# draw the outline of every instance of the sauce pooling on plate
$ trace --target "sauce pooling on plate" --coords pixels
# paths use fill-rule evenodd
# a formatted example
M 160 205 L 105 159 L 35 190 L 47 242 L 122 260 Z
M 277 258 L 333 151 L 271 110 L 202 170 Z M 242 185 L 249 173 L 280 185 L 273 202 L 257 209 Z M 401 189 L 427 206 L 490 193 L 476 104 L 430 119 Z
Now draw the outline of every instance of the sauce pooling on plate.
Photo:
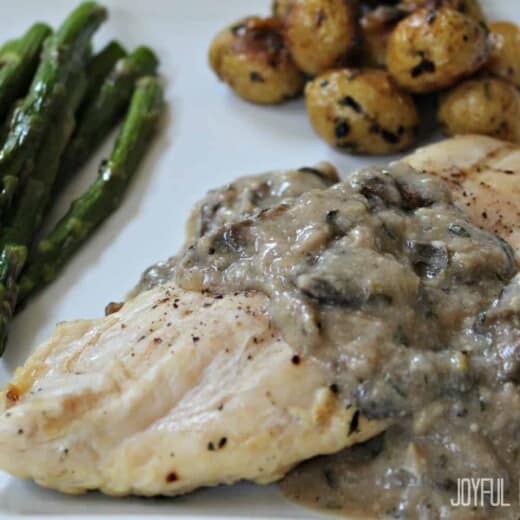
M 367 169 L 331 187 L 332 177 L 313 175 L 312 186 L 293 187 L 288 197 L 272 197 L 270 188 L 255 198 L 250 190 L 246 209 L 236 194 L 209 215 L 204 209 L 223 196 L 224 191 L 213 192 L 197 209 L 191 225 L 192 234 L 184 250 L 161 271 L 164 277 L 145 274 L 141 289 L 173 276 L 183 289 L 227 293 L 242 290 L 257 290 L 269 295 L 271 319 L 296 351 L 301 364 L 312 356 L 334 368 L 335 378 L 330 381 L 330 391 L 348 407 L 356 407 L 356 414 L 388 424 L 386 431 L 364 445 L 305 463 L 294 471 L 281 483 L 285 495 L 306 504 L 351 514 L 398 518 L 514 518 L 518 516 L 520 425 L 520 279 L 510 246 L 498 237 L 476 227 L 453 204 L 448 188 L 438 178 L 418 173 L 402 164 L 385 169 Z M 451 505 L 457 501 L 457 481 L 463 478 L 493 479 L 495 494 L 502 491 L 510 507 L 492 508 L 499 497 L 487 494 L 475 510 Z M 280 186 L 279 176 L 272 174 L 270 186 Z M 241 180 L 239 193 L 247 192 L 247 180 Z M 359 424 L 345 425 L 345 435 Z M 258 186 L 258 177 L 249 186 Z

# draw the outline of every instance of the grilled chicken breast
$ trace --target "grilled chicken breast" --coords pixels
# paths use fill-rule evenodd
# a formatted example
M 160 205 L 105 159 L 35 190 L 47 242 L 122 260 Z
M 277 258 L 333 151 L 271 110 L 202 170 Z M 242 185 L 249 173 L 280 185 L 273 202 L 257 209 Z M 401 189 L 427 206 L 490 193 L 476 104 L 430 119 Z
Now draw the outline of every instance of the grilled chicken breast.
M 126 303 L 121 310 L 102 319 L 59 324 L 51 338 L 36 351 L 3 392 L 0 422 L 0 468 L 18 477 L 34 479 L 39 484 L 72 494 L 97 489 L 109 494 L 175 495 L 200 487 L 233 482 L 244 479 L 265 483 L 281 478 L 294 464 L 318 454 L 334 452 L 381 432 L 383 423 L 363 419 L 353 408 L 346 410 L 330 387 L 334 375 L 316 361 L 298 357 L 268 321 L 266 296 L 253 293 L 214 297 L 163 285 L 141 294 Z M 348 427 L 354 419 L 357 428 Z
M 473 221 L 483 229 L 496 233 L 509 242 L 514 248 L 517 258 L 520 259 L 520 148 L 514 144 L 483 136 L 466 135 L 453 138 L 420 149 L 403 160 L 418 170 L 442 177 L 450 185 L 456 204 L 464 210 Z
M 51 338 L 20 368 L 0 396 L 0 468 L 12 474 L 67 493 L 79 493 L 96 488 L 108 494 L 176 495 L 200 487 L 245 480 L 266 483 L 279 479 L 296 464 L 315 455 L 335 452 L 379 434 L 387 426 L 381 421 L 368 421 L 353 408 L 345 409 L 333 390 L 334 372 L 312 358 L 300 358 L 268 319 L 268 297 L 255 292 L 218 296 L 184 291 L 171 284 L 155 286 L 150 282 L 151 289 L 134 295 L 120 310 L 101 319 L 59 324 Z M 406 159 L 413 167 L 439 175 L 448 181 L 460 206 L 483 228 L 496 231 L 520 249 L 520 239 L 516 230 L 520 184 L 520 152 L 516 146 L 484 137 L 460 137 L 424 148 Z

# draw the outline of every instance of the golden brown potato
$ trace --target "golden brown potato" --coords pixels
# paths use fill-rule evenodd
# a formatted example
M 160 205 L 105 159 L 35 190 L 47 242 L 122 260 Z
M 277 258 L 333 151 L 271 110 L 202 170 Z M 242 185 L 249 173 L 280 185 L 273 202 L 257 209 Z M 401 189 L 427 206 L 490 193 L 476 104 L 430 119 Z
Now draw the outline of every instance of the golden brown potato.
M 280 29 L 280 22 L 273 18 L 250 17 L 236 23 L 220 32 L 214 39 L 209 49 L 209 61 L 212 68 L 219 77 L 224 81 L 241 97 L 252 102 L 264 104 L 276 104 L 301 94 L 305 81 L 303 73 L 297 68 L 284 44 Z
M 391 34 L 397 24 L 406 14 L 404 11 L 396 7 L 388 6 L 380 6 L 372 10 L 368 11 L 360 18 L 361 38 L 360 62 L 362 66 L 371 67 L 386 67 L 386 61 L 388 41 Z
M 473 73 L 485 64 L 492 49 L 487 29 L 476 20 L 447 7 L 442 7 L 436 10 L 419 9 L 401 21 L 390 37 L 387 56 L 388 70 L 399 85 L 412 93 L 427 93 L 453 85 L 462 78 Z
M 291 0 L 284 22 L 284 33 L 288 48 L 297 66 L 309 75 L 316 75 L 329 69 L 341 63 L 356 44 L 358 37 L 358 12 L 356 0 Z
M 319 76 L 307 85 L 305 95 L 308 114 L 313 127 L 322 138 L 334 146 L 356 153 L 383 154 L 401 151 L 410 147 L 416 138 L 419 120 L 414 102 L 410 95 L 401 91 L 385 71 L 377 69 L 343 69 L 328 72 Z
M 277 18 L 283 21 L 287 15 L 291 0 L 273 0 L 272 5 L 272 15 Z
M 431 8 L 438 8 L 443 6 L 452 8 L 477 20 L 485 22 L 485 18 L 478 0 L 401 0 L 401 5 L 411 11 L 424 7 Z
M 484 78 L 467 80 L 441 96 L 438 117 L 445 134 L 449 136 L 460 134 L 480 134 L 520 143 L 520 95 L 514 86 L 508 82 L 497 78 Z
M 487 68 L 491 73 L 504 78 L 512 82 L 518 87 L 520 87 L 520 27 L 514 23 L 506 22 L 498 22 L 489 24 L 493 45 L 493 49 L 489 62 L 488 60 Z

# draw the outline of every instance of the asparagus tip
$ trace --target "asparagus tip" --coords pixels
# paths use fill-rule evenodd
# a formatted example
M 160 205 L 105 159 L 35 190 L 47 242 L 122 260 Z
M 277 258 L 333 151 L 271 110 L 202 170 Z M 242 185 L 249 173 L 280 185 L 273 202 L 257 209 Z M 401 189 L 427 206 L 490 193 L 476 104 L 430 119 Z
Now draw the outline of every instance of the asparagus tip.
M 159 60 L 157 56 L 151 48 L 147 46 L 141 45 L 134 50 L 132 54 L 134 58 L 137 62 L 143 63 L 147 62 L 149 65 L 151 73 L 155 71 L 159 64 Z

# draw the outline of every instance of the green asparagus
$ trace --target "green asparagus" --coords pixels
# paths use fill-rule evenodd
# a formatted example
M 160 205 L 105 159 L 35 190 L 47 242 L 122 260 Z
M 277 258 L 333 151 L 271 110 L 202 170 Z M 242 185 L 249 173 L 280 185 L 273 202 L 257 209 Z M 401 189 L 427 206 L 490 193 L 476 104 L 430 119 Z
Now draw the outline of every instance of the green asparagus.
M 28 94 L 21 104 L 14 112 L 4 146 L 0 152 L 0 214 L 9 206 L 19 183 L 19 179 L 32 169 L 37 151 L 48 128 L 53 114 L 63 103 L 66 96 L 66 81 L 84 67 L 85 54 L 89 48 L 91 36 L 106 17 L 106 10 L 92 1 L 83 4 L 70 14 L 58 31 L 46 40 L 40 63 Z
M 155 74 L 158 65 L 158 61 L 155 55 L 149 48 L 141 46 L 129 55 L 117 62 L 109 76 L 105 80 L 98 94 L 80 113 L 77 129 L 70 144 L 67 148 L 57 180 L 58 189 L 62 187 L 70 177 L 72 173 L 82 166 L 91 154 L 99 145 L 124 115 L 130 101 L 137 80 L 141 77 Z
M 1 249 L 0 256 L 0 330 L 7 330 L 9 326 L 12 315 L 12 309 L 16 308 L 17 286 L 17 281 L 27 258 L 28 248 L 22 245 L 12 245 L 8 244 Z M 5 349 L 5 344 L 0 353 L 1 355 Z
M 85 110 L 90 104 L 94 98 L 99 92 L 103 83 L 112 70 L 116 63 L 127 55 L 126 51 L 120 43 L 114 40 L 110 42 L 97 54 L 93 56 L 88 65 L 87 70 L 87 77 L 88 81 L 87 90 L 80 110 Z
M 41 223 L 59 167 L 61 157 L 74 128 L 75 113 L 84 95 L 87 83 L 84 71 L 80 71 L 76 77 L 71 79 L 68 84 L 68 94 L 66 101 L 54 115 L 52 119 L 53 131 L 47 134 L 37 155 L 33 172 L 25 184 L 16 203 L 9 214 L 7 224 L 0 235 L 0 272 L 4 277 L 0 276 L 0 355 L 4 352 L 7 337 L 8 325 L 16 307 L 18 288 L 17 283 L 18 277 L 25 264 L 28 250 Z
M 87 82 L 85 72 L 81 71 L 70 83 L 68 100 L 52 119 L 53 132 L 47 134 L 36 157 L 34 169 L 20 193 L 19 197 L 8 214 L 6 224 L 0 235 L 0 245 L 7 243 L 30 244 L 34 234 L 40 227 L 43 217 L 43 213 L 46 208 L 65 148 L 73 132 L 75 124 L 75 114 L 86 90 Z
M 138 81 L 129 110 L 109 160 L 102 163 L 97 179 L 83 195 L 74 202 L 67 213 L 47 236 L 38 243 L 34 256 L 30 260 L 26 271 L 20 279 L 18 301 L 22 302 L 31 294 L 54 279 L 77 249 L 88 239 L 93 232 L 119 205 L 129 182 L 148 147 L 149 142 L 158 124 L 164 103 L 162 89 L 156 77 L 146 77 Z
M 9 112 L 14 102 L 25 95 L 38 65 L 40 55 L 44 41 L 52 32 L 49 26 L 42 23 L 36 23 L 20 38 L 6 43 L 0 50 L 0 120 L 3 120 Z

